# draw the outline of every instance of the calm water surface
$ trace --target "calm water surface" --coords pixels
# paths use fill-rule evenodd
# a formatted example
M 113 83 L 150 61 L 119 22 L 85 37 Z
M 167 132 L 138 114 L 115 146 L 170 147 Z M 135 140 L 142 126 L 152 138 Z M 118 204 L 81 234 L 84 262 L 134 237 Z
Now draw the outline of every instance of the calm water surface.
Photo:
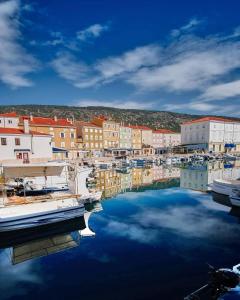
M 7 299 L 103 299 L 108 300 L 125 299 L 181 299 L 188 294 L 205 283 L 207 279 L 207 263 L 217 267 L 231 267 L 240 262 L 240 214 L 231 211 L 231 207 L 224 201 L 220 203 L 213 201 L 211 194 L 202 191 L 213 175 L 208 167 L 204 169 L 201 167 L 182 170 L 167 170 L 169 178 L 158 170 L 163 176 L 157 180 L 153 178 L 153 170 L 150 170 L 152 180 L 144 178 L 145 182 L 138 185 L 129 183 L 134 181 L 132 172 L 128 180 L 121 175 L 110 174 L 104 184 L 105 192 L 109 197 L 97 203 L 85 207 L 90 212 L 89 226 L 96 235 L 92 237 L 86 236 L 80 225 L 67 228 L 66 232 L 55 235 L 59 245 L 64 245 L 65 250 L 59 252 L 57 247 L 49 247 L 47 256 L 39 257 L 42 248 L 47 249 L 48 238 L 41 239 L 36 250 L 40 251 L 37 256 L 36 251 L 27 258 L 21 255 L 21 251 L 27 248 L 28 242 L 20 247 L 10 247 L 0 250 L 0 299 Z M 120 185 L 124 183 L 124 188 L 113 186 L 119 182 L 115 177 L 120 177 Z M 233 170 L 226 167 L 227 176 L 232 176 Z M 223 299 L 239 299 L 235 294 Z M 197 188 L 195 190 L 186 188 L 188 184 L 193 188 L 195 183 Z M 123 192 L 111 197 L 112 191 Z M 221 177 L 224 172 L 224 166 L 221 166 Z M 143 182 L 143 173 L 147 170 L 142 170 L 141 177 Z

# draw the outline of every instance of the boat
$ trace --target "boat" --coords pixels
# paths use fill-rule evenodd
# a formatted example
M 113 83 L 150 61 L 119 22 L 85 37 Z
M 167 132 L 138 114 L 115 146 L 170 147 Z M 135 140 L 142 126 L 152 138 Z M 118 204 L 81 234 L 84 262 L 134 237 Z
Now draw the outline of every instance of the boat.
M 86 187 L 86 182 L 85 178 L 90 171 L 85 169 L 83 177 L 79 176 L 79 169 L 74 169 L 77 173 L 68 180 L 72 183 L 68 186 L 72 188 L 72 193 L 68 193 L 65 191 L 53 192 L 41 195 L 28 196 L 26 190 L 23 191 L 23 196 L 15 195 L 7 197 L 2 190 L 2 197 L 0 197 L 0 232 L 18 230 L 35 227 L 71 219 L 82 216 L 84 213 L 84 206 L 80 194 L 75 192 L 81 188 L 81 183 Z M 45 177 L 45 181 L 48 176 L 61 176 L 63 169 L 66 165 L 61 163 L 44 163 L 40 164 L 18 165 L 10 165 L 2 166 L 2 177 L 9 179 L 29 177 Z M 84 178 L 83 182 L 80 181 Z
M 237 157 L 231 154 L 227 154 L 229 153 L 225 154 L 224 153 L 223 157 L 225 160 L 234 161 L 238 158 Z
M 216 193 L 225 195 L 229 196 L 231 194 L 232 190 L 236 188 L 240 188 L 240 180 L 229 180 L 219 179 L 215 179 L 214 181 L 213 179 L 213 184 L 211 185 L 212 191 Z
M 240 188 L 233 188 L 229 197 L 232 205 L 235 206 L 240 206 Z

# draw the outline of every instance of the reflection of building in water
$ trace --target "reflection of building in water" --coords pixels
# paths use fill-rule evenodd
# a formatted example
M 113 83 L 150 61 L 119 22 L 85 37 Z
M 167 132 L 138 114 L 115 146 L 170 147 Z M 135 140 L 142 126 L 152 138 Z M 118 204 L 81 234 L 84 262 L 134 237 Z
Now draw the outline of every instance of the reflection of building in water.
M 129 173 L 118 173 L 120 174 L 121 190 L 123 192 L 125 192 L 131 189 L 132 187 L 132 176 L 131 171 L 130 169 Z
M 153 179 L 154 181 L 158 181 L 162 179 L 163 179 L 180 178 L 180 170 L 179 168 L 171 167 L 167 167 L 162 165 L 160 166 L 153 166 L 152 170 L 153 172 Z
M 143 169 L 141 168 L 133 168 L 132 171 L 132 185 L 133 187 L 137 187 L 142 185 L 142 177 Z
M 111 197 L 117 194 L 121 191 L 121 181 L 120 174 L 116 172 L 116 170 L 111 169 L 109 170 L 99 170 L 96 175 L 96 182 L 97 180 L 96 186 L 97 190 L 102 191 L 103 191 L 103 197 L 108 198 L 106 197 Z
M 214 179 L 236 179 L 240 177 L 240 167 L 234 167 L 231 165 L 225 164 L 219 161 L 217 162 L 204 165 L 189 166 L 185 169 L 181 169 L 180 186 L 183 188 L 193 189 L 194 190 L 205 191 L 209 190 L 209 185 L 212 184 Z
M 143 169 L 142 176 L 142 185 L 148 185 L 152 184 L 153 180 L 153 173 L 152 169 L 148 168 L 150 169 L 146 168 L 148 169 Z

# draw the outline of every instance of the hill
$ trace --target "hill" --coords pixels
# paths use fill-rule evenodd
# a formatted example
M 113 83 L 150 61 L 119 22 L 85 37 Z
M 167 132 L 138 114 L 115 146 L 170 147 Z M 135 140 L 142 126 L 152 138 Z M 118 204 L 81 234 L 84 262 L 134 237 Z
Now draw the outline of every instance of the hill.
M 0 106 L 0 113 L 15 111 L 22 115 L 27 115 L 31 114 L 44 117 L 54 117 L 54 116 L 66 118 L 73 118 L 86 121 L 90 121 L 93 116 L 101 114 L 112 118 L 117 121 L 126 123 L 126 124 L 130 123 L 134 125 L 136 124 L 141 125 L 145 125 L 155 129 L 165 128 L 177 131 L 180 131 L 180 124 L 183 122 L 193 120 L 200 117 L 203 117 L 203 115 L 194 115 L 163 111 L 151 111 L 147 110 L 127 109 L 122 109 L 106 107 L 81 107 L 67 106 L 45 105 L 9 105 L 7 106 Z

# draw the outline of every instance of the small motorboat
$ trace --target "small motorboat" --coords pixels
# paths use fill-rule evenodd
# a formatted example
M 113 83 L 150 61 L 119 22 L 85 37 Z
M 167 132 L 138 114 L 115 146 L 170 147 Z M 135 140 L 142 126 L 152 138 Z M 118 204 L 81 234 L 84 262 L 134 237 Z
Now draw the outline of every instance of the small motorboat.
M 224 154 L 223 157 L 225 160 L 234 161 L 238 158 L 237 157 L 231 154 Z
M 240 206 L 240 191 L 239 187 L 237 190 L 237 188 L 233 188 L 231 193 L 229 197 L 232 205 L 235 206 Z
M 225 195 L 229 196 L 232 192 L 233 189 L 239 189 L 240 187 L 240 180 L 229 180 L 219 179 L 215 179 L 214 181 L 213 179 L 213 184 L 211 185 L 212 189 L 212 191 L 216 193 Z

